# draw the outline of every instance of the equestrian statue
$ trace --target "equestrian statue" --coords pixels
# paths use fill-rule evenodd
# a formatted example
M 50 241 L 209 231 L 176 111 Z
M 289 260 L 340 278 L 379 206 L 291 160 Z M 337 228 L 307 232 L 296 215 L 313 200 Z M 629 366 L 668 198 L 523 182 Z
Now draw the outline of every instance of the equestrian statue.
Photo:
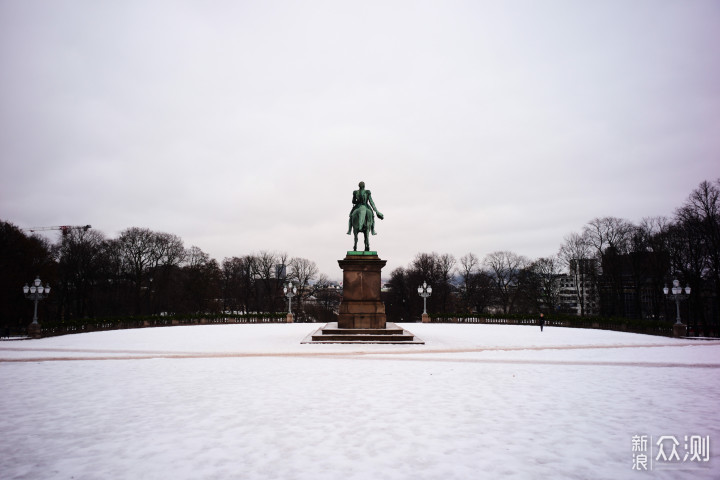
M 368 231 L 373 235 L 377 235 L 374 229 L 375 220 L 373 211 L 377 214 L 378 218 L 382 220 L 384 217 L 377 209 L 372 199 L 370 190 L 366 190 L 364 182 L 359 182 L 359 190 L 354 190 L 352 200 L 353 206 L 349 215 L 348 230 L 347 235 L 354 234 L 354 242 L 353 251 L 357 251 L 358 233 L 363 232 L 365 241 L 365 251 L 370 251 Z

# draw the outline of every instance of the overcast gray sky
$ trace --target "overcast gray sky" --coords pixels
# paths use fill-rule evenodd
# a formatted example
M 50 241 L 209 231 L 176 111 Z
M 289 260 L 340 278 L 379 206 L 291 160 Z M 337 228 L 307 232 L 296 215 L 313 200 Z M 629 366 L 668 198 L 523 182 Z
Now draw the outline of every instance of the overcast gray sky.
M 176 234 L 217 259 L 273 249 L 313 260 L 332 278 L 342 278 L 337 262 L 353 244 L 346 232 L 352 192 L 363 179 L 384 216 L 370 245 L 388 262 L 385 276 L 421 252 L 484 255 L 505 249 L 534 258 L 555 253 L 567 233 L 578 231 L 594 216 L 617 216 L 636 222 L 647 216 L 670 215 L 700 182 L 720 177 L 720 1 L 354 1 L 124 1 L 0 0 L 0 218 L 22 227 L 91 224 L 112 238 L 131 225 Z

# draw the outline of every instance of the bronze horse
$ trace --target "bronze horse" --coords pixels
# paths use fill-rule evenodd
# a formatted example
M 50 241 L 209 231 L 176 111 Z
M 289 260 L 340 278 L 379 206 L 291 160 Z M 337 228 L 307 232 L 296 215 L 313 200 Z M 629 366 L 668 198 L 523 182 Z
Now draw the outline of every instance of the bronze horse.
M 383 219 L 383 215 L 376 209 L 369 190 L 365 190 L 365 186 L 364 182 L 359 182 L 360 189 L 353 192 L 353 200 L 352 198 L 353 207 L 350 214 L 348 230 L 347 234 L 354 233 L 354 243 L 353 250 L 357 252 L 358 233 L 362 232 L 364 235 L 365 251 L 370 251 L 369 240 L 369 234 L 375 235 L 374 226 L 374 216 L 373 211 L 377 214 L 378 218 Z

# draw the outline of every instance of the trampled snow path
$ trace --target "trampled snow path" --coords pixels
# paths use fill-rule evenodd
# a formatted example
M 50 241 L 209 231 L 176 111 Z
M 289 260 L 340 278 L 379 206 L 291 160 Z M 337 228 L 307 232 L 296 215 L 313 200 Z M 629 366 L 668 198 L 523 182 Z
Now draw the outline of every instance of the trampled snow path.
M 615 360 L 599 361 L 541 360 L 537 358 L 525 360 L 511 359 L 465 358 L 455 358 L 437 354 L 465 354 L 472 353 L 564 350 L 661 348 L 662 347 L 696 347 L 694 353 L 702 353 L 707 351 L 699 347 L 710 347 L 720 345 L 720 341 L 701 343 L 673 343 L 654 345 L 636 344 L 587 345 L 581 346 L 481 347 L 470 349 L 436 349 L 409 351 L 371 351 L 353 352 L 271 353 L 247 353 L 179 352 L 157 351 L 73 349 L 63 348 L 35 348 L 9 347 L 3 350 L 7 353 L 20 353 L 19 358 L 0 358 L 0 362 L 22 362 L 100 360 L 142 360 L 158 358 L 181 359 L 254 357 L 322 357 L 351 358 L 365 355 L 375 359 L 412 360 L 421 361 L 466 361 L 490 363 L 513 363 L 595 365 L 619 365 L 661 367 L 688 366 L 690 358 L 683 356 L 684 362 L 622 361 Z M 720 368 L 717 363 L 703 363 L 691 362 L 693 368 Z M 38 356 L 22 356 L 30 352 L 38 353 Z M 64 356 L 52 356 L 51 353 L 60 353 Z M 432 357 L 422 356 L 423 353 L 433 355 Z M 407 358 L 398 357 L 400 354 Z
M 408 324 L 403 326 L 427 342 L 423 345 L 299 345 L 300 340 L 318 325 L 233 325 L 161 328 L 92 333 L 20 342 L 0 342 L 0 478 L 241 478 L 246 479 L 561 478 L 718 478 L 720 429 L 716 406 L 720 397 L 720 344 L 602 331 L 518 326 Z M 633 471 L 632 436 L 711 436 L 710 462 L 655 465 L 651 472 Z

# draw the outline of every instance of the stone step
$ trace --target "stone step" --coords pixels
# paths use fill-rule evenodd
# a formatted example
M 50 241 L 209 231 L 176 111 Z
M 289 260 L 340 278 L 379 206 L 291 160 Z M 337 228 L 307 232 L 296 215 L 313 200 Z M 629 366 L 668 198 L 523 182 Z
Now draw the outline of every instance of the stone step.
M 404 335 L 400 334 L 394 335 L 374 335 L 370 334 L 358 335 L 340 335 L 326 334 L 324 331 L 321 335 L 312 335 L 312 342 L 339 342 L 358 343 L 362 342 L 371 343 L 387 343 L 410 342 L 414 341 L 414 335 Z
M 399 328 L 387 329 L 354 329 L 332 328 L 323 329 L 322 333 L 326 335 L 328 334 L 333 335 L 402 335 L 404 330 Z
M 425 344 L 422 340 L 416 337 L 410 332 L 399 327 L 395 323 L 388 322 L 386 328 L 349 329 L 339 328 L 337 322 L 331 322 L 313 332 L 306 337 L 301 343 L 306 344 L 311 344 L 320 343 L 327 344 L 331 343 L 362 344 Z

